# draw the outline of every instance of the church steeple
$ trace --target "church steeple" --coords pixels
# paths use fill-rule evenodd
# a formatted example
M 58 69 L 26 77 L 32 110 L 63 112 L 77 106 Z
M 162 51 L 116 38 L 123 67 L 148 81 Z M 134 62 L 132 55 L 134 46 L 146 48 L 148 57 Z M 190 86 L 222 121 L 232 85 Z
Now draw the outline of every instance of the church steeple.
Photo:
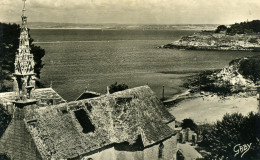
M 19 46 L 18 51 L 16 54 L 14 66 L 15 66 L 15 70 L 13 75 L 14 77 L 13 89 L 14 89 L 16 100 L 24 103 L 26 102 L 33 101 L 33 91 L 35 88 L 35 80 L 34 65 L 35 65 L 33 57 L 34 56 L 30 53 L 29 38 L 30 40 L 27 25 L 27 18 L 25 15 L 25 1 L 27 0 L 23 0 L 24 4 L 21 17 L 22 19 L 22 23 L 20 29 L 21 29 L 20 33 L 19 42 Z

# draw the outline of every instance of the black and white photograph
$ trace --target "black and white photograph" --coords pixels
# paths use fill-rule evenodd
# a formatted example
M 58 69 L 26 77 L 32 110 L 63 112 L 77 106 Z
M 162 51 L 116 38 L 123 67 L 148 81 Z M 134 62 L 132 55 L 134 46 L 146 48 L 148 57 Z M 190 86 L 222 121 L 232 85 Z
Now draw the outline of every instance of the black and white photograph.
M 255 0 L 104 0 L 0 0 L 0 160 L 260 160 L 260 0 Z

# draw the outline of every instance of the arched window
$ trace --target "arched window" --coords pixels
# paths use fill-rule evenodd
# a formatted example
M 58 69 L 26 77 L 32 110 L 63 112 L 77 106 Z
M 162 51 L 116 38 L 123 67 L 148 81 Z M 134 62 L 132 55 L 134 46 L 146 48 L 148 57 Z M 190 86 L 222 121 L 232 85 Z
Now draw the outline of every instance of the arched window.
M 159 148 L 158 158 L 162 158 L 163 156 L 163 152 L 164 144 L 162 143 L 160 143 Z

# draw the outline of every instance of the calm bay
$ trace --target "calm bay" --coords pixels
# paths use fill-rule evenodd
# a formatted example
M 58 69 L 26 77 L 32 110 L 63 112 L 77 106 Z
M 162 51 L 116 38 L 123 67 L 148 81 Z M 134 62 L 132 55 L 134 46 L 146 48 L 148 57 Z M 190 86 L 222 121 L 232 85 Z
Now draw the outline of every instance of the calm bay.
M 239 51 L 194 51 L 188 50 L 158 49 L 157 47 L 179 39 L 184 35 L 194 34 L 195 30 L 121 30 L 65 29 L 30 29 L 31 36 L 34 40 L 34 44 L 42 47 L 46 52 L 43 61 L 45 65 L 41 72 L 41 81 L 48 87 L 51 82 L 54 89 L 67 100 L 74 100 L 83 92 L 86 87 L 90 90 L 102 93 L 106 93 L 106 87 L 116 82 L 127 84 L 130 88 L 148 84 L 156 94 L 160 97 L 162 96 L 162 86 L 165 86 L 165 96 L 168 97 L 184 92 L 185 88 L 181 87 L 184 81 L 190 76 L 204 70 L 220 69 L 227 65 L 233 59 L 246 56 L 251 56 L 257 54 L 253 52 Z

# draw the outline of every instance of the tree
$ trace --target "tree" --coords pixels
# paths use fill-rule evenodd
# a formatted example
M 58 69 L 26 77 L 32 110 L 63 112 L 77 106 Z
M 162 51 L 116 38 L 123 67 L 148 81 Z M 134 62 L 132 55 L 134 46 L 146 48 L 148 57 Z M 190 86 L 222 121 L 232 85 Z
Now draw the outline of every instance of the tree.
M 6 129 L 11 121 L 11 115 L 7 114 L 6 109 L 5 111 L 2 105 L 0 105 L 0 137 L 3 135 Z
M 224 25 L 220 25 L 220 27 L 219 25 L 215 31 L 215 33 L 220 33 L 222 31 L 226 31 L 227 29 L 228 28 Z
M 207 136 L 207 139 L 203 139 L 203 143 L 200 144 L 212 154 L 210 159 L 214 158 L 219 159 L 222 157 L 222 159 L 243 159 L 248 160 L 252 159 L 253 160 L 259 158 L 260 154 L 260 141 L 259 143 L 260 137 L 260 115 L 251 112 L 248 116 L 244 116 L 238 113 L 224 115 L 223 120 L 219 121 L 212 126 L 212 129 Z M 251 142 L 251 146 L 249 151 L 240 158 L 241 154 L 235 157 L 234 147 L 239 144 L 243 145 L 246 144 L 250 144 Z
M 10 81 L 12 76 L 12 74 L 14 71 L 14 67 L 15 55 L 19 46 L 19 39 L 18 39 L 20 35 L 20 26 L 17 24 L 12 24 L 0 23 L 0 51 L 1 49 L 0 56 L 0 66 L 1 76 L 0 74 L 1 80 L 1 84 L 2 84 L 0 88 L 1 91 L 8 91 L 11 89 L 11 85 Z M 32 45 L 33 40 L 30 36 L 30 34 L 29 33 L 30 41 L 31 52 L 34 56 L 35 66 L 34 68 L 36 75 L 37 78 L 40 78 L 40 72 L 44 65 L 42 62 L 42 58 L 45 54 L 45 50 L 40 47 L 33 44 Z
M 117 82 L 115 82 L 115 84 L 110 85 L 109 89 L 109 93 L 112 93 L 125 90 L 129 88 L 128 87 L 126 84 L 117 84 Z
M 251 57 L 248 57 L 242 60 L 241 61 L 239 66 L 239 70 L 238 70 L 240 74 L 242 74 L 245 78 L 250 79 L 256 83 L 258 80 L 259 82 L 260 76 L 259 78 L 260 70 L 259 66 L 260 62 L 260 56 L 255 56 Z
M 227 27 L 227 32 L 225 33 L 232 35 L 237 34 L 254 33 L 259 33 L 260 31 L 260 20 L 255 20 L 248 22 L 244 22 L 232 24 L 228 29 Z
M 189 118 L 185 119 L 184 119 L 181 124 L 181 127 L 184 129 L 189 128 L 194 131 L 197 132 L 198 127 L 196 123 L 195 125 L 195 122 L 191 119 L 187 119 Z

